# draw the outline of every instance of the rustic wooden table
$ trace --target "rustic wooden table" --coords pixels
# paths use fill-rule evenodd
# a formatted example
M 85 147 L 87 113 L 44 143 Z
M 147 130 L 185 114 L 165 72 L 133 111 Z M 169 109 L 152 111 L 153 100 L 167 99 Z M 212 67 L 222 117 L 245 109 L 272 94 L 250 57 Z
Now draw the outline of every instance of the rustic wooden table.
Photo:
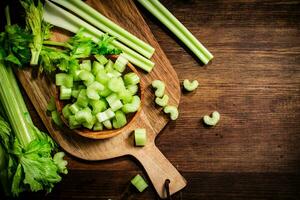
M 173 196 L 173 199 L 232 199 L 300 199 L 300 65 L 300 1 L 270 1 L 240 0 L 231 1 L 163 0 L 164 5 L 197 36 L 215 57 L 210 65 L 202 67 L 180 43 L 155 19 L 140 7 L 144 17 L 176 70 L 180 79 L 197 79 L 201 85 L 196 92 L 182 95 L 180 106 L 180 118 L 175 122 L 170 122 L 157 139 L 157 145 L 165 155 L 178 169 L 188 181 L 187 187 L 179 193 Z M 129 181 L 135 174 L 144 172 L 134 159 L 126 157 L 98 162 L 84 162 L 68 155 L 69 173 L 47 197 L 43 194 L 25 195 L 22 199 L 119 199 L 127 195 L 126 199 L 158 199 L 154 189 L 151 185 L 145 192 L 139 193 L 128 190 Z M 201 121 L 202 116 L 217 109 L 221 114 L 220 124 L 214 128 L 204 127 Z M 45 129 L 29 101 L 27 99 L 36 123 L 41 129 Z

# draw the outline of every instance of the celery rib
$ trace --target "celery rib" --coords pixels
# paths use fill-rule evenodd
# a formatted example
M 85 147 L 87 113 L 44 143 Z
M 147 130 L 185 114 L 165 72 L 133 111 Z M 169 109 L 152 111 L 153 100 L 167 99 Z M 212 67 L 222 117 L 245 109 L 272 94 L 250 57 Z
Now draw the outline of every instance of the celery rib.
M 62 6 L 71 11 L 85 20 L 96 27 L 103 31 L 108 33 L 113 36 L 120 41 L 130 47 L 144 56 L 148 58 L 151 58 L 154 52 L 154 48 L 148 44 L 139 39 L 107 18 L 97 11 L 85 3 L 81 1 L 75 0 L 50 0 Z
M 169 11 L 157 0 L 138 0 L 139 3 L 143 6 L 158 19 L 162 23 L 176 35 L 204 64 L 207 64 L 213 57 L 213 55 L 200 43 L 182 23 L 178 21 L 174 15 Z
M 81 28 L 85 28 L 85 35 L 92 38 L 96 43 L 99 37 L 104 34 L 104 33 L 96 28 L 85 22 L 79 18 L 57 6 L 49 1 L 46 0 L 44 9 L 43 20 L 53 25 L 67 30 L 74 33 L 78 32 Z M 123 51 L 124 57 L 128 59 L 131 63 L 144 70 L 150 72 L 154 66 L 154 63 L 150 60 L 144 57 L 116 40 L 113 40 L 111 43 L 113 46 Z

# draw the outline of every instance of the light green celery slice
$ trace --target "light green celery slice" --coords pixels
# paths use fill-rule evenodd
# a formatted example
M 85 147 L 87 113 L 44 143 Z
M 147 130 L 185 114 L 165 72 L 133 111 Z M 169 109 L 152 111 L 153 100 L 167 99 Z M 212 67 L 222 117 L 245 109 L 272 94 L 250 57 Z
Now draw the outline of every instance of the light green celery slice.
M 86 29 L 85 35 L 92 38 L 96 42 L 98 41 L 100 36 L 104 34 L 104 33 L 70 13 L 66 11 L 47 0 L 45 2 L 43 20 L 53 25 L 67 30 L 71 32 L 76 33 L 82 28 Z M 147 72 L 150 72 L 154 66 L 154 63 L 121 43 L 115 40 L 114 39 L 111 43 L 113 46 L 123 51 L 124 57 L 128 59 L 131 63 L 144 70 Z
M 76 114 L 80 109 L 80 108 L 77 103 L 73 103 L 73 104 L 69 106 L 69 110 L 70 110 L 72 114 Z
M 98 62 L 99 61 L 94 61 L 93 63 L 92 72 L 95 77 L 99 71 L 104 69 L 104 65 Z
M 130 95 L 135 95 L 136 94 L 138 90 L 138 86 L 136 85 L 130 85 L 126 86 L 127 90 L 132 94 Z
M 146 130 L 141 128 L 137 128 L 139 129 L 135 129 L 134 133 L 135 143 L 136 146 L 145 146 L 145 145 L 147 141 L 147 137 Z
M 85 107 L 87 107 L 88 103 L 88 99 L 86 89 L 81 89 L 78 96 L 76 103 L 77 105 L 84 108 Z
M 164 111 L 166 114 L 170 114 L 171 121 L 172 120 L 176 120 L 178 118 L 179 114 L 177 107 L 173 106 L 168 106 L 170 105 L 166 106 L 164 109 Z
M 96 81 L 97 81 L 105 85 L 107 84 L 110 78 L 107 74 L 105 70 L 99 70 L 96 75 L 96 79 L 95 77 Z
M 95 115 L 98 113 L 103 111 L 107 109 L 107 104 L 105 100 L 101 99 L 99 100 L 90 100 L 89 104 L 92 106 L 92 114 Z
M 122 100 L 122 102 L 126 104 L 126 103 L 130 103 L 132 100 L 132 96 L 133 96 L 131 92 L 127 89 L 123 90 L 118 93 L 118 97 Z
M 164 95 L 165 89 L 165 83 L 163 81 L 159 80 L 154 80 L 152 83 L 152 87 L 155 88 L 155 96 L 158 97 L 162 97 Z
M 70 10 L 89 22 L 89 23 L 103 31 L 106 32 L 115 37 L 120 41 L 141 54 L 150 59 L 154 52 L 154 48 L 152 47 L 148 44 L 139 39 L 135 36 L 124 29 L 107 18 L 91 7 L 85 3 L 81 1 L 75 0 L 52 0 L 52 1 L 57 3 L 62 6 Z
M 97 59 L 100 64 L 105 65 L 108 61 L 108 59 L 103 55 L 95 55 L 94 57 Z
M 89 99 L 96 100 L 100 99 L 100 97 L 99 92 L 103 90 L 104 90 L 104 86 L 100 83 L 96 81 L 94 81 L 94 82 L 90 84 L 87 88 L 87 95 Z
M 91 71 L 91 60 L 83 60 L 81 64 L 80 65 L 80 69 L 88 71 Z
M 61 87 L 60 85 L 60 100 L 67 100 L 71 98 L 72 93 L 72 89 L 70 88 L 68 88 L 62 85 Z
M 73 87 L 73 78 L 72 76 L 65 73 L 57 73 L 55 76 L 55 84 L 58 86 L 64 86 L 68 88 L 69 88 Z
M 57 113 L 59 112 L 55 110 L 51 112 L 51 117 L 54 123 L 58 126 L 62 126 L 63 122 L 62 121 L 59 113 Z
M 195 37 L 186 29 L 182 23 L 181 23 L 157 0 L 138 0 L 138 3 L 139 2 L 162 23 L 178 37 L 204 64 L 207 64 L 213 57 L 213 56 Z
M 207 115 L 206 114 L 203 118 L 203 120 L 205 124 L 210 126 L 214 126 L 218 123 L 220 119 L 220 115 L 218 111 L 214 111 L 211 115 L 211 117 Z
M 122 103 L 117 95 L 118 94 L 113 93 L 115 94 L 111 94 L 110 96 L 106 97 L 106 99 L 109 105 L 112 110 L 113 111 L 120 110 L 118 109 L 122 108 L 123 104 Z
M 99 122 L 96 122 L 93 127 L 93 131 L 99 131 L 103 130 L 103 124 Z
M 93 115 L 91 114 L 91 110 L 87 107 L 79 111 L 75 114 L 75 118 L 78 122 L 82 124 L 83 123 L 88 122 L 86 123 L 91 123 L 93 119 Z
M 72 104 L 68 104 L 65 106 L 64 107 L 62 110 L 62 113 L 65 119 L 69 119 L 69 118 L 72 114 L 72 113 L 69 108 L 71 105 Z
M 168 106 L 167 105 L 169 100 L 169 96 L 165 94 L 164 93 L 163 97 L 159 98 L 161 97 L 156 97 L 155 102 L 156 104 L 162 107 Z
M 81 79 L 87 87 L 88 86 L 93 83 L 95 79 L 94 75 L 90 72 L 85 70 L 82 70 L 79 74 L 80 81 Z
M 103 89 L 100 93 L 100 96 L 105 97 L 109 96 L 112 92 L 108 87 L 105 87 L 104 90 Z
M 56 110 L 56 106 L 54 97 L 52 95 L 50 99 L 50 100 L 47 106 L 47 110 L 51 112 L 52 111 Z
M 108 61 L 105 66 L 105 68 L 106 72 L 110 72 L 114 70 L 114 66 L 113 68 L 114 64 L 112 60 L 108 60 Z
M 135 95 L 134 97 L 133 95 L 132 102 L 127 104 L 123 105 L 122 110 L 124 113 L 130 113 L 135 112 L 139 109 L 140 105 L 141 102 L 139 97 Z
M 129 85 L 135 85 L 139 83 L 140 82 L 140 78 L 139 77 L 136 73 L 132 72 L 125 74 L 124 77 L 124 82 L 126 86 Z
M 69 127 L 72 129 L 79 128 L 80 127 L 80 123 L 76 120 L 75 115 L 71 115 L 69 118 Z
M 116 111 L 115 115 L 115 119 L 118 124 L 119 129 L 120 128 L 126 125 L 127 123 L 127 121 L 125 113 L 120 110 Z
M 148 185 L 142 177 L 138 174 L 131 180 L 132 185 L 134 185 L 139 192 L 143 192 L 148 186 Z
M 112 124 L 110 120 L 107 120 L 103 122 L 104 127 L 108 129 L 112 129 Z
M 86 122 L 82 123 L 83 127 L 87 128 L 91 130 L 96 122 L 97 122 L 97 120 L 95 116 L 93 116 L 92 120 L 90 122 Z
M 123 55 L 124 54 L 120 54 L 115 62 L 113 66 L 116 71 L 117 69 L 117 71 L 122 73 L 126 68 L 128 61 Z
M 101 122 L 103 122 L 112 118 L 116 115 L 115 114 L 110 108 L 106 110 L 97 114 L 96 116 L 98 121 Z
M 193 80 L 192 82 L 187 79 L 186 78 L 183 82 L 184 89 L 187 91 L 191 91 L 195 90 L 198 86 L 199 84 L 197 80 Z
M 119 92 L 126 89 L 123 81 L 121 77 L 117 78 L 111 78 L 108 83 L 108 87 L 111 91 L 115 92 Z

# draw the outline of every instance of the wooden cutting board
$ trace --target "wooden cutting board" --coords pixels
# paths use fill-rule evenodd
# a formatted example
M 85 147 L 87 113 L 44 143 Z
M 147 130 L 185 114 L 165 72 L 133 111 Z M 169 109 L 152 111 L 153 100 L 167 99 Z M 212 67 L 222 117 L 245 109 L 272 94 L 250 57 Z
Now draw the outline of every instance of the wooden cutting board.
M 167 123 L 169 119 L 162 111 L 160 107 L 155 106 L 153 92 L 151 88 L 151 82 L 156 79 L 163 80 L 166 84 L 166 92 L 170 98 L 169 104 L 178 106 L 181 94 L 179 81 L 176 73 L 136 7 L 132 0 L 105 0 L 101 1 L 95 0 L 90 0 L 86 2 L 109 18 L 135 35 L 152 45 L 155 49 L 155 53 L 152 59 L 155 63 L 155 67 L 152 72 L 148 74 L 139 69 L 142 84 L 145 84 L 144 99 L 142 103 L 142 109 L 138 116 L 133 119 L 134 121 L 127 126 L 124 132 L 112 138 L 103 140 L 95 140 L 82 137 L 73 132 L 67 128 L 59 129 L 52 124 L 50 117 L 46 115 L 46 106 L 50 99 L 55 93 L 55 87 L 49 79 L 42 75 L 35 75 L 32 71 L 28 70 L 18 71 L 17 75 L 34 106 L 46 127 L 51 135 L 65 151 L 74 156 L 86 160 L 103 160 L 128 155 L 134 156 L 142 164 L 160 197 L 165 199 L 166 195 L 164 187 L 164 183 L 166 179 L 170 179 L 170 193 L 173 194 L 187 185 L 185 180 L 176 169 L 163 155 L 155 145 L 155 138 Z M 144 147 L 134 147 L 132 133 L 135 128 L 146 128 L 148 137 L 147 145 Z M 59 39 L 67 36 L 60 30 L 54 30 L 54 38 Z

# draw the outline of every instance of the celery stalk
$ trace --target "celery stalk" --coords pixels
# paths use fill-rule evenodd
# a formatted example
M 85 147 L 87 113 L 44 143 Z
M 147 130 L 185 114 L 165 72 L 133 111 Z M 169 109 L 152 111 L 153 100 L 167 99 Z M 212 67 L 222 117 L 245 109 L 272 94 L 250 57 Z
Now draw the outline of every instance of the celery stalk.
M 125 44 L 129 47 L 146 57 L 150 59 L 154 52 L 154 48 L 149 45 L 116 24 L 91 7 L 85 3 L 81 1 L 77 0 L 50 0 L 62 6 L 71 11 L 99 29 L 113 36 L 118 40 Z
M 138 0 L 139 3 L 143 6 L 158 19 L 162 23 L 176 35 L 204 64 L 207 64 L 213 57 L 213 55 L 197 40 L 183 24 L 176 19 L 172 13 L 167 10 L 158 0 Z
M 46 0 L 44 10 L 43 16 L 43 20 L 53 25 L 67 30 L 74 33 L 78 32 L 81 28 L 85 28 L 85 36 L 90 37 L 97 43 L 99 37 L 105 33 L 92 26 L 79 18 L 57 6 L 49 1 Z M 123 54 L 125 58 L 127 58 L 131 63 L 144 70 L 150 72 L 154 66 L 154 63 L 150 60 L 146 58 L 124 45 L 116 40 L 112 40 L 111 44 L 124 52 Z

